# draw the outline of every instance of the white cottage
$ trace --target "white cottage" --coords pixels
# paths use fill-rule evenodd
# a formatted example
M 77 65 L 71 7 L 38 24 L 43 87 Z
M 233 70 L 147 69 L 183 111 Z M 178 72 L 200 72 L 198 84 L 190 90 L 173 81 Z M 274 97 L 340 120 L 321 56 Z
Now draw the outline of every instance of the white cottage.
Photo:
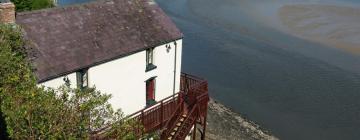
M 32 49 L 31 54 L 36 69 L 35 73 L 38 79 L 39 85 L 56 88 L 68 81 L 75 87 L 84 88 L 88 86 L 95 86 L 98 90 L 112 95 L 110 102 L 115 109 L 120 108 L 127 114 L 132 114 L 131 117 L 137 118 L 143 122 L 147 132 L 162 130 L 162 139 L 183 139 L 189 133 L 191 128 L 197 123 L 201 124 L 205 132 L 208 96 L 207 91 L 207 82 L 198 78 L 181 73 L 182 39 L 182 34 L 153 0 L 99 0 L 90 3 L 65 7 L 61 7 L 16 14 L 16 23 L 23 28 L 25 37 L 30 43 L 27 47 Z M 11 6 L 7 6 L 0 17 L 8 17 L 11 13 Z

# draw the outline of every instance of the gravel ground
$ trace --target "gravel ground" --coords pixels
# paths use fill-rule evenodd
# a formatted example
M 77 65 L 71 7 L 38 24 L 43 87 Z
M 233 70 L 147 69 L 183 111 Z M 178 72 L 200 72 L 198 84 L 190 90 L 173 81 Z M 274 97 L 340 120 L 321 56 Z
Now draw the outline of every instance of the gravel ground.
M 265 130 L 255 123 L 234 112 L 230 109 L 219 103 L 211 99 L 209 103 L 208 112 L 207 123 L 206 140 L 277 140 L 279 139 L 272 135 L 269 131 Z M 196 136 L 200 136 L 199 134 Z

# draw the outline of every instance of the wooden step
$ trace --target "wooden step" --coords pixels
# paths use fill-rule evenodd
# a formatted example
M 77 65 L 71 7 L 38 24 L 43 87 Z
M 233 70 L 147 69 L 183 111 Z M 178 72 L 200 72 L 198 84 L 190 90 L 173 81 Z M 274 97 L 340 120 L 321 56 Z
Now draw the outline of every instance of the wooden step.
M 187 114 L 183 114 L 182 117 L 185 118 L 187 117 Z
M 175 132 L 171 132 L 170 135 L 173 136 L 175 135 Z
M 181 119 L 178 121 L 182 122 L 186 119 L 183 118 L 179 118 Z
M 175 125 L 179 127 L 180 127 L 182 123 L 180 122 L 179 122 Z
M 167 138 L 169 139 L 167 140 L 172 140 L 172 136 L 171 136 Z
M 179 127 L 176 127 L 172 130 L 177 131 Z

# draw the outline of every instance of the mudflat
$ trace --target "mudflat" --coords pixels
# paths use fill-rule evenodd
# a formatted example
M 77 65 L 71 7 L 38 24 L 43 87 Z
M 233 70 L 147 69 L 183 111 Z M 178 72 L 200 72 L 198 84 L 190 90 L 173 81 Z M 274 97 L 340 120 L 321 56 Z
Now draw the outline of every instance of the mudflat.
M 292 34 L 302 38 L 307 39 L 325 44 L 329 46 L 336 47 L 351 53 L 359 55 L 360 53 L 360 7 L 340 6 L 331 5 L 311 4 L 297 4 L 295 5 L 285 5 L 280 8 L 278 12 L 279 17 L 282 23 L 287 27 L 287 31 Z

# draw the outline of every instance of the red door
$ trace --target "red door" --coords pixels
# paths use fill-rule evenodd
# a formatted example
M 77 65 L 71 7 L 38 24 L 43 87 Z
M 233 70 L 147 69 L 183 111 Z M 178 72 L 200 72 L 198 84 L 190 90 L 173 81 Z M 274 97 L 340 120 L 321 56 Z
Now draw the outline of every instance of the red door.
M 153 105 L 151 104 L 155 103 L 155 79 L 150 79 L 152 80 L 148 80 L 146 83 L 146 105 Z

